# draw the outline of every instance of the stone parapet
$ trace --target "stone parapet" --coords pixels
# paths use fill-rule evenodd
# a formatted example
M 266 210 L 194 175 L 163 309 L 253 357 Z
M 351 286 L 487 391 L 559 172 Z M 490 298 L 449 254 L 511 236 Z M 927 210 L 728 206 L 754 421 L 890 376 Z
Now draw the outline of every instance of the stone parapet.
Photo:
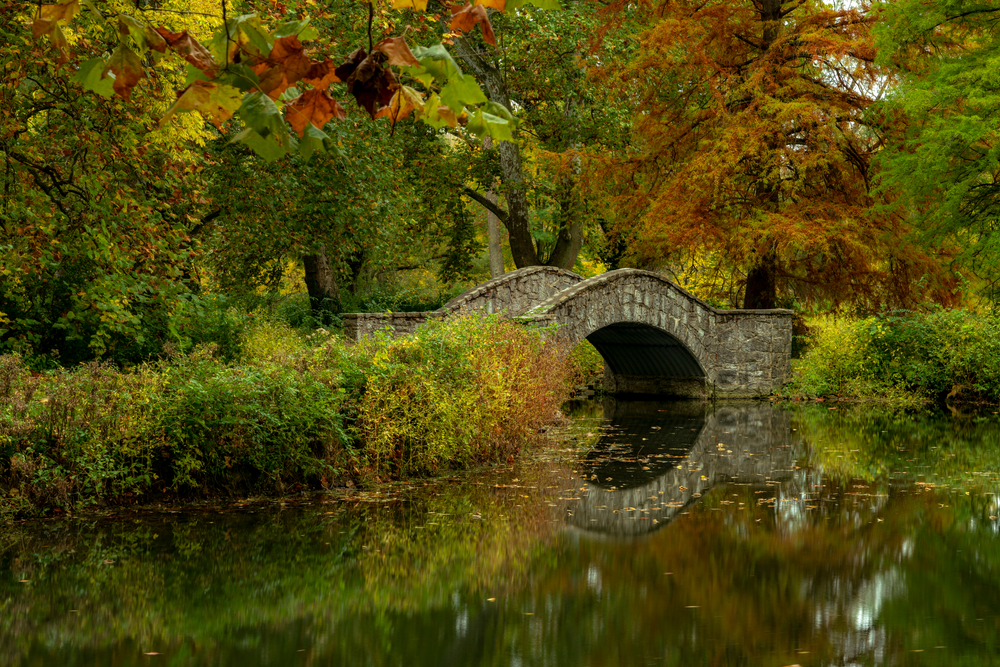
M 343 315 L 345 336 L 350 340 L 359 341 L 380 331 L 389 331 L 394 335 L 412 334 L 422 324 L 428 320 L 443 317 L 443 315 L 436 312 L 372 313 L 351 313 Z
M 518 315 L 534 307 L 539 303 L 569 287 L 584 280 L 583 277 L 569 271 L 549 266 L 533 266 L 511 272 L 476 286 L 446 303 L 438 312 L 458 312 L 463 310 L 482 311 L 489 313 L 505 313 L 509 316 Z

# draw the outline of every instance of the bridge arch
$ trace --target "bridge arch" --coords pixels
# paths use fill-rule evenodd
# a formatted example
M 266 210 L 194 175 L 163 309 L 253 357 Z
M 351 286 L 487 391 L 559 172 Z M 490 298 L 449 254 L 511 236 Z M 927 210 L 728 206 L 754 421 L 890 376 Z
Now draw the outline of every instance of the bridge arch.
M 655 409 L 663 405 L 615 401 L 605 400 L 605 416 L 625 432 L 611 431 L 593 445 L 587 458 L 577 464 L 587 485 L 567 505 L 566 521 L 570 526 L 592 535 L 624 540 L 639 538 L 661 530 L 717 486 L 735 483 L 768 488 L 766 484 L 795 479 L 797 454 L 789 414 L 765 403 L 731 403 L 723 405 L 681 403 L 667 414 Z M 648 430 L 653 418 L 658 430 Z
M 767 395 L 780 386 L 790 374 L 791 310 L 720 311 L 656 273 L 633 269 L 620 269 L 581 281 L 551 297 L 525 313 L 524 317 L 540 323 L 553 322 L 560 324 L 559 337 L 572 346 L 589 339 L 606 361 L 604 387 L 610 393 L 670 395 L 686 397 L 724 396 L 743 397 Z

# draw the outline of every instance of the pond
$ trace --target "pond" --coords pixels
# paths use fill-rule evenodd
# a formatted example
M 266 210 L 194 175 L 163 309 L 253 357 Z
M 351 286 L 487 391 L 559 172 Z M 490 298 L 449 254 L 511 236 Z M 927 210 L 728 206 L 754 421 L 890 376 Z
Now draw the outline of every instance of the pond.
M 693 404 L 607 402 L 576 407 L 575 424 L 542 452 L 515 465 L 377 490 L 184 510 L 164 509 L 26 523 L 5 528 L 0 541 L 0 665 L 576 665 L 1000 665 L 1000 422 L 996 416 L 890 412 L 843 405 Z

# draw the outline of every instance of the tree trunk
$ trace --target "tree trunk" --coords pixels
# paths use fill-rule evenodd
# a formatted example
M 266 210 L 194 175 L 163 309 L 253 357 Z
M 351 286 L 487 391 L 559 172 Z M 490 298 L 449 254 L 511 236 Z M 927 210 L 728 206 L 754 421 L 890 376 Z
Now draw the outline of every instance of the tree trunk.
M 744 303 L 743 307 L 747 309 L 771 309 L 776 307 L 776 284 L 775 277 L 777 260 L 773 249 L 765 254 L 763 258 L 748 274 L 745 290 Z
M 340 312 L 341 308 L 340 294 L 335 275 L 330 265 L 324 244 L 320 244 L 315 253 L 303 256 L 303 260 L 305 272 L 305 281 L 310 301 L 311 311 L 318 322 L 322 324 L 329 324 L 333 315 Z
M 569 270 L 574 266 L 583 241 L 583 227 L 580 208 L 576 191 L 576 184 L 573 176 L 565 175 L 560 178 L 559 203 L 560 207 L 558 232 L 555 246 L 546 264 Z
M 540 264 L 535 246 L 530 231 L 530 210 L 526 196 L 520 151 L 516 143 L 501 141 L 499 145 L 500 163 L 504 197 L 507 202 L 507 228 L 512 256 L 517 269 Z M 458 38 L 454 44 L 457 55 L 468 65 L 483 86 L 490 100 L 511 110 L 511 104 L 506 85 L 499 70 L 477 54 L 464 38 Z
M 504 275 L 505 270 L 502 247 L 502 237 L 500 229 L 500 219 L 491 211 L 487 209 L 487 221 L 488 243 L 490 273 L 491 279 Z M 487 193 L 486 197 L 496 204 L 497 200 L 497 196 L 494 189 Z
M 497 278 L 505 273 L 502 248 L 502 242 L 500 228 L 501 221 L 492 210 L 487 209 L 486 215 L 490 277 Z M 495 182 L 485 196 L 496 208 L 498 198 L 497 193 L 499 182 Z M 483 148 L 491 149 L 493 144 L 492 137 L 487 136 L 482 139 Z
M 744 309 L 771 309 L 776 307 L 777 294 L 776 275 L 778 262 L 776 252 L 772 244 L 767 242 L 768 249 L 759 251 L 757 263 L 748 273 L 744 297 Z M 763 55 L 780 35 L 782 0 L 763 0 L 757 5 L 762 28 L 761 50 Z M 777 185 L 773 182 L 761 184 L 762 200 L 773 212 L 779 210 L 780 204 Z M 776 149 L 777 145 L 770 148 Z

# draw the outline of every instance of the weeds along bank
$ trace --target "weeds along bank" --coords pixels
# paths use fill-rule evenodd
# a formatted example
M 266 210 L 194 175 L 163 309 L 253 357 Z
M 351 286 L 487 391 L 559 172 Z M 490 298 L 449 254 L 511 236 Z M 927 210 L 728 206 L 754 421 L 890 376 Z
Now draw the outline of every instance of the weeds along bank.
M 287 326 L 264 322 L 245 335 L 238 360 L 228 364 L 214 357 L 209 348 L 123 371 L 98 362 L 39 374 L 29 371 L 16 355 L 0 356 L 0 513 L 9 515 L 84 504 L 148 501 L 161 496 L 266 492 L 417 475 L 494 460 L 506 460 L 555 416 L 566 396 L 571 367 L 568 357 L 534 331 L 491 317 L 466 316 L 428 324 L 412 337 L 379 337 L 354 345 L 322 332 L 306 340 Z
M 835 396 L 906 403 L 946 398 L 959 401 L 997 401 L 1000 397 L 1000 319 L 996 315 L 955 309 L 918 313 L 901 313 L 864 319 L 844 318 L 828 318 L 811 323 L 807 350 L 802 358 L 793 362 L 793 382 L 785 388 L 786 395 L 793 397 Z

